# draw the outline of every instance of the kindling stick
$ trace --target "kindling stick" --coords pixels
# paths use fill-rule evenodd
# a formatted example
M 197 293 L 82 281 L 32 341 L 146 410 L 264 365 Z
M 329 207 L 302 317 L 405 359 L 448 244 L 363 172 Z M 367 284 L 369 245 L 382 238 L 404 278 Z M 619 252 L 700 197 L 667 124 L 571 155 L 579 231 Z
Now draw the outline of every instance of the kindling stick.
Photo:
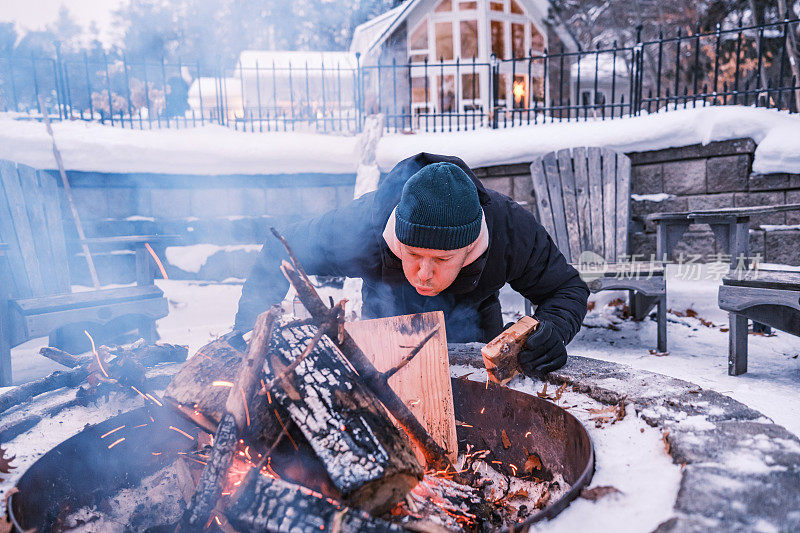
M 338 327 L 328 329 L 328 334 L 336 343 L 341 332 L 341 342 L 337 343 L 342 352 L 359 374 L 363 382 L 384 405 L 423 453 L 428 466 L 440 470 L 449 470 L 453 465 L 447 457 L 447 453 L 433 438 L 388 384 L 386 375 L 378 371 L 346 330 L 340 332 Z M 278 237 L 287 249 L 290 257 L 294 259 L 295 267 L 284 260 L 280 268 L 297 292 L 298 297 L 309 312 L 320 324 L 324 323 L 329 315 L 330 310 L 321 299 L 312 285 L 300 273 L 302 268 L 285 239 L 278 235 Z
M 60 152 L 57 146 L 49 118 L 41 95 L 39 95 L 39 107 L 45 123 L 47 131 L 52 141 L 52 149 L 59 171 L 65 194 L 68 201 L 79 238 L 81 242 L 81 248 L 86 259 L 94 287 L 96 288 L 100 287 L 100 283 L 94 263 L 88 247 L 80 218 L 71 193 L 71 189 L 66 175 L 64 166 Z

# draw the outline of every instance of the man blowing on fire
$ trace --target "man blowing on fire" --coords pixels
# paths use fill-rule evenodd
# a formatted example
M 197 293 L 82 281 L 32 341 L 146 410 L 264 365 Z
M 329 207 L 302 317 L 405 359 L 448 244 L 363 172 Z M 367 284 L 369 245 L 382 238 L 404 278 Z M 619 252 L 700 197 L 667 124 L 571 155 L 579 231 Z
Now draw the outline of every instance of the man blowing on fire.
M 534 315 L 540 323 L 518 356 L 521 368 L 528 375 L 548 372 L 562 367 L 567 361 L 566 345 L 577 333 L 587 310 L 588 288 L 532 214 L 506 196 L 484 187 L 462 160 L 452 157 L 422 153 L 396 164 L 375 192 L 368 193 L 347 205 L 314 218 L 280 228 L 309 274 L 363 278 L 363 319 L 442 310 L 449 342 L 489 341 L 504 330 L 498 293 L 505 282 L 538 307 Z M 249 331 L 259 313 L 283 299 L 289 286 L 279 269 L 281 260 L 289 258 L 279 241 L 269 235 L 242 290 L 234 329 Z

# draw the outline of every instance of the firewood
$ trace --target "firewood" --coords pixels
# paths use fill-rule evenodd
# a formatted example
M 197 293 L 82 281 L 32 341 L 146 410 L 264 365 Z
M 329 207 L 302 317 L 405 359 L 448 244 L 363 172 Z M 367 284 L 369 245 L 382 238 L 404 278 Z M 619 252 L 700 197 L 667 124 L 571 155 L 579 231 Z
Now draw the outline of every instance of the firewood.
M 201 531 L 205 526 L 220 496 L 241 433 L 250 423 L 248 404 L 252 397 L 263 368 L 269 342 L 272 335 L 275 322 L 280 315 L 280 308 L 275 306 L 257 317 L 246 357 L 239 368 L 236 378 L 229 390 L 223 414 L 218 425 L 210 458 L 205 467 L 191 502 L 183 516 L 179 527 L 180 531 Z
M 90 361 L 92 357 L 84 357 L 78 358 L 67 352 L 56 348 L 47 346 L 40 349 L 39 354 L 60 364 L 69 368 L 74 368 Z
M 320 335 L 321 328 L 313 326 L 301 326 L 290 328 L 279 328 L 273 336 L 266 364 L 268 375 L 285 377 L 272 380 L 272 396 L 287 412 L 325 466 L 330 478 L 349 504 L 379 514 L 388 510 L 404 497 L 422 477 L 423 470 L 405 437 L 393 423 L 373 393 L 364 387 L 340 351 L 329 337 Z M 285 371 L 306 353 L 302 361 L 290 373 Z
M 502 332 L 481 349 L 483 360 L 490 380 L 497 383 L 506 384 L 521 371 L 518 361 L 518 354 L 523 348 L 528 337 L 538 325 L 538 321 L 530 316 L 524 316 L 512 326 Z
M 293 484 L 261 474 L 252 468 L 234 496 L 234 500 L 224 514 L 238 532 L 256 532 L 281 533 L 290 531 L 300 533 L 318 533 L 323 530 L 344 533 L 364 533 L 403 532 L 402 528 L 380 519 L 374 518 L 365 512 L 347 507 L 336 501 L 299 485 Z
M 86 365 L 66 371 L 56 371 L 46 377 L 17 386 L 6 392 L 0 395 L 0 413 L 29 400 L 41 394 L 63 387 L 75 387 L 82 383 L 90 373 Z
M 458 449 L 445 326 L 443 312 L 432 312 L 351 322 L 345 323 L 345 329 L 355 340 L 376 368 L 384 373 L 390 386 L 442 448 L 446 450 L 451 461 L 455 461 Z M 421 450 L 415 450 L 419 459 L 425 461 Z
M 346 330 L 339 331 L 338 327 L 327 332 L 332 339 L 339 339 L 338 346 L 342 352 L 358 373 L 363 384 L 373 392 L 397 421 L 400 426 L 423 452 L 428 467 L 440 470 L 454 469 L 446 451 L 441 447 L 391 388 L 384 374 L 378 371 Z M 325 322 L 330 309 L 325 305 L 310 283 L 306 283 L 293 266 L 284 261 L 280 268 L 297 292 L 298 297 L 309 312 L 320 323 Z

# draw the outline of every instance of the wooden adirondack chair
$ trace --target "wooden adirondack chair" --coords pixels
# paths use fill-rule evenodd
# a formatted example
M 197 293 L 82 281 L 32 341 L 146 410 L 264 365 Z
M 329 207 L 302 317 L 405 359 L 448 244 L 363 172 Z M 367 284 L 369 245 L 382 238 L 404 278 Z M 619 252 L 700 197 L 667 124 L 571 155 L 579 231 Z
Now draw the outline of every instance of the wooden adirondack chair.
M 666 324 L 666 289 L 663 264 L 653 261 L 630 261 L 628 237 L 630 194 L 630 159 L 623 154 L 607 149 L 578 147 L 550 153 L 533 161 L 530 168 L 539 219 L 568 261 L 578 268 L 592 291 L 628 289 L 630 309 L 635 320 L 643 320 L 653 307 L 657 305 L 657 350 L 664 353 L 667 349 Z
M 161 290 L 153 284 L 152 260 L 144 247 L 145 242 L 154 242 L 158 237 L 128 237 L 87 239 L 88 243 L 119 248 L 135 248 L 137 286 L 71 293 L 69 266 L 56 178 L 46 172 L 9 161 L 0 161 L 0 241 L 7 243 L 5 274 L 0 280 L 0 385 L 11 384 L 10 348 L 34 338 L 49 336 L 51 346 L 63 347 L 65 327 L 78 325 L 92 329 L 106 327 L 113 321 L 118 324 L 123 320 L 135 325 L 145 339 L 152 342 L 156 335 L 154 320 L 168 315 L 168 305 Z

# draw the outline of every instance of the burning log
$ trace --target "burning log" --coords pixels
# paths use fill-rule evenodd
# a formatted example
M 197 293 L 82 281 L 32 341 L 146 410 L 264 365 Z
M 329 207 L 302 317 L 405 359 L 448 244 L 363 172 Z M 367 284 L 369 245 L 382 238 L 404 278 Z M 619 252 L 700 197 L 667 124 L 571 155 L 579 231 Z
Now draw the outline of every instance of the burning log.
M 374 518 L 365 512 L 349 508 L 334 500 L 301 486 L 260 474 L 255 469 L 250 471 L 234 497 L 234 501 L 225 514 L 232 526 L 239 532 L 259 532 L 280 533 L 288 531 L 303 533 L 327 531 L 346 533 L 363 533 L 402 532 L 403 529 L 378 518 Z
M 283 407 L 306 438 L 325 467 L 333 482 L 349 504 L 378 514 L 388 510 L 404 497 L 422 477 L 423 471 L 408 442 L 386 413 L 371 391 L 364 387 L 332 340 L 321 334 L 324 329 L 311 326 L 279 328 L 273 336 L 267 360 L 268 374 L 279 377 L 271 381 L 273 398 Z M 285 371 L 301 359 L 290 373 Z
M 344 328 L 338 327 L 327 332 L 332 339 L 337 339 L 339 348 L 358 373 L 363 384 L 375 394 L 424 454 L 428 466 L 440 470 L 454 469 L 446 451 L 432 437 L 403 402 L 391 388 L 385 374 L 378 372 L 358 345 Z M 321 324 L 326 321 L 329 311 L 309 281 L 299 262 L 284 237 L 279 234 L 275 228 L 271 228 L 274 235 L 283 243 L 294 263 L 294 267 L 284 260 L 281 267 L 284 274 L 296 290 L 298 297 L 315 320 Z
M 490 380 L 504 385 L 521 371 L 518 361 L 518 354 L 523 348 L 528 337 L 540 323 L 534 317 L 524 316 L 515 324 L 501 333 L 482 348 L 481 352 L 484 362 Z
M 242 362 L 235 380 L 229 390 L 223 414 L 218 425 L 210 458 L 204 469 L 192 500 L 183 516 L 179 529 L 183 531 L 198 531 L 204 528 L 218 500 L 231 464 L 239 437 L 245 427 L 250 425 L 248 403 L 252 397 L 263 368 L 269 342 L 273 332 L 273 326 L 280 313 L 280 307 L 273 307 L 258 317 L 248 349 L 247 358 Z

